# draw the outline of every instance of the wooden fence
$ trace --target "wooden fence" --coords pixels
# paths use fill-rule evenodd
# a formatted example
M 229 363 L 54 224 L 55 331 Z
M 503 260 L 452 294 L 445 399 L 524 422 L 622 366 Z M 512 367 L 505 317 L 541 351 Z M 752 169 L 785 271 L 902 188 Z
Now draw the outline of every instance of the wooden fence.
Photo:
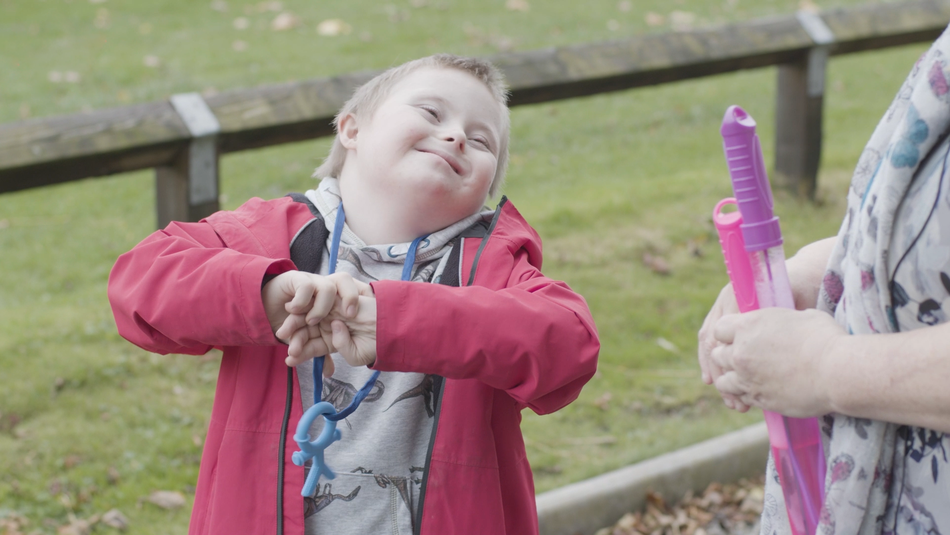
M 502 54 L 489 58 L 503 70 L 511 88 L 511 106 L 538 103 L 683 80 L 746 69 L 778 65 L 774 178 L 780 186 L 809 197 L 814 194 L 821 147 L 822 108 L 827 57 L 934 40 L 950 22 L 950 0 L 916 0 L 770 18 L 692 31 L 642 35 L 622 40 Z M 332 135 L 331 119 L 354 88 L 377 73 L 366 71 L 332 77 L 225 92 L 204 98 L 195 93 L 176 95 L 168 100 L 78 114 L 36 119 L 0 125 L 0 193 L 155 167 L 158 226 L 173 220 L 196 220 L 218 209 L 218 163 L 221 154 Z

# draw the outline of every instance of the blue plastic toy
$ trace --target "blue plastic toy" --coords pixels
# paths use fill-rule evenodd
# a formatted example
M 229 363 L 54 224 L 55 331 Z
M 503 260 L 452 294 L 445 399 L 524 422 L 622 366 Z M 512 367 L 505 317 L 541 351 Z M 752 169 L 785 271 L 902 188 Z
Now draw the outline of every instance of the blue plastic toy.
M 336 414 L 336 410 L 330 402 L 320 402 L 309 408 L 299 422 L 294 438 L 301 450 L 293 453 L 292 458 L 293 463 L 298 466 L 304 466 L 305 462 L 312 458 L 313 462 L 301 493 L 304 497 L 313 496 L 320 474 L 331 480 L 335 478 L 335 473 L 325 464 L 324 455 L 325 449 L 334 442 L 340 440 L 341 432 L 336 429 L 337 422 L 324 418 L 324 425 L 319 437 L 314 441 L 310 442 L 309 428 L 317 417 Z

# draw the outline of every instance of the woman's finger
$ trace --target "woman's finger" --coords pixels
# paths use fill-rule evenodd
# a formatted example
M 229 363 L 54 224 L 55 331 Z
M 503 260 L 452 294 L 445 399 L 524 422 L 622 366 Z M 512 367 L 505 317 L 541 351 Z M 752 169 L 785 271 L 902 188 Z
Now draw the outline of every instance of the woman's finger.
M 720 376 L 715 382 L 714 384 L 717 389 L 723 395 L 730 395 L 734 401 L 742 401 L 743 396 L 747 394 L 747 390 L 741 385 L 737 372 L 729 371 Z
M 713 328 L 713 336 L 719 343 L 729 344 L 733 343 L 741 316 L 736 314 L 729 314 L 721 317 L 715 324 Z

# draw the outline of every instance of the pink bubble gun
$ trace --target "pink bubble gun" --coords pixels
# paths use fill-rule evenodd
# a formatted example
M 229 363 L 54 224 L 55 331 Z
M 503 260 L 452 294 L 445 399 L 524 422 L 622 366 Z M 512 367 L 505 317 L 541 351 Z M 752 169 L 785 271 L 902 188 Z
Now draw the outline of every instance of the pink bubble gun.
M 738 106 L 731 106 L 726 111 L 721 128 L 724 149 L 735 196 L 718 202 L 713 213 L 713 221 L 718 231 L 728 273 L 741 312 L 767 307 L 795 308 L 786 268 L 778 217 L 774 216 L 772 195 L 765 169 L 754 119 Z M 793 535 L 815 535 L 823 500 L 826 465 L 817 418 L 792 418 L 764 410 L 773 459 L 777 467 Z M 725 213 L 721 210 L 728 205 L 736 206 L 739 210 Z

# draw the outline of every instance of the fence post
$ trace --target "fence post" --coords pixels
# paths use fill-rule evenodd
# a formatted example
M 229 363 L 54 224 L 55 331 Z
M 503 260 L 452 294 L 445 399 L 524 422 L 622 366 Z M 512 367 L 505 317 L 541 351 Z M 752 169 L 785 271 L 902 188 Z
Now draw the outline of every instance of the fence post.
M 830 46 L 835 40 L 834 34 L 816 13 L 800 11 L 797 15 L 798 20 L 816 45 L 810 49 L 805 57 L 795 63 L 780 65 L 778 69 L 777 88 L 775 150 L 775 175 L 777 184 L 782 188 L 804 197 L 813 198 L 817 187 L 817 174 L 821 155 L 822 133 L 823 98 L 825 86 L 825 76 Z
M 188 147 L 178 155 L 171 165 L 156 168 L 156 208 L 158 228 L 162 228 L 172 221 L 197 221 L 218 210 L 219 154 L 217 143 L 217 135 L 220 130 L 220 124 L 199 93 L 185 93 L 171 96 L 170 102 L 188 128 L 192 138 Z

